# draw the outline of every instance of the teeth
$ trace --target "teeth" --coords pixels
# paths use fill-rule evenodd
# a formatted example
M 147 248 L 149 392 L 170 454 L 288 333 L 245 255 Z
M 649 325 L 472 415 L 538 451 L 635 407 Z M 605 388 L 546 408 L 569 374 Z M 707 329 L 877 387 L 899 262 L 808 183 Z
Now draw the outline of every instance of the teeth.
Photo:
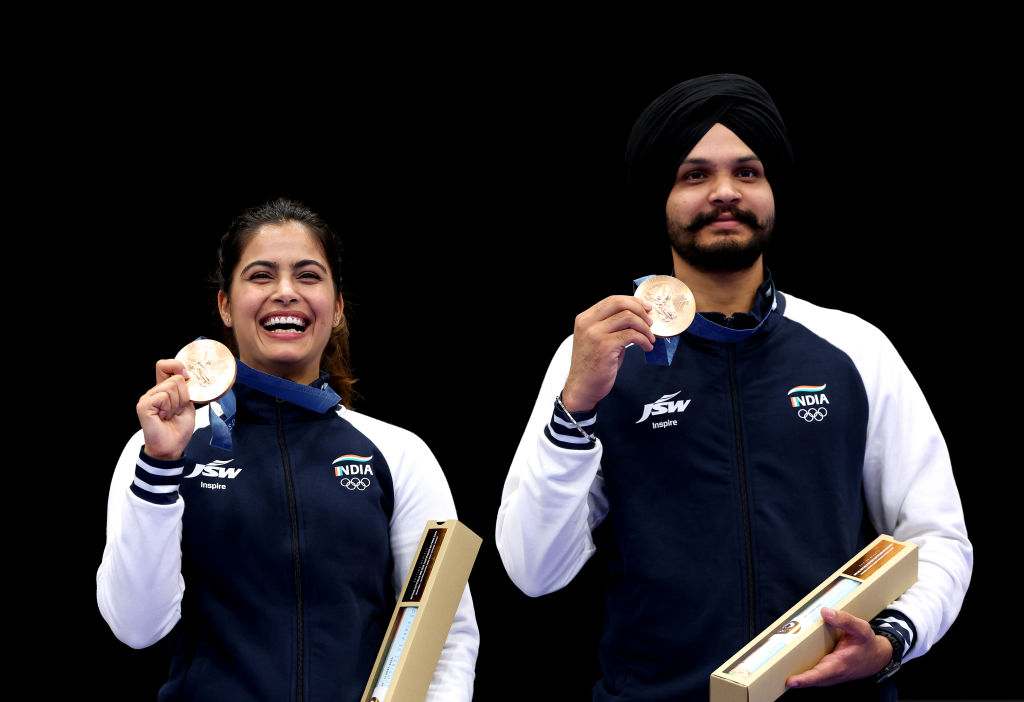
M 282 325 L 290 325 L 305 329 L 307 322 L 303 319 L 298 317 L 287 315 L 277 315 L 269 318 L 264 321 L 263 326 L 266 327 Z

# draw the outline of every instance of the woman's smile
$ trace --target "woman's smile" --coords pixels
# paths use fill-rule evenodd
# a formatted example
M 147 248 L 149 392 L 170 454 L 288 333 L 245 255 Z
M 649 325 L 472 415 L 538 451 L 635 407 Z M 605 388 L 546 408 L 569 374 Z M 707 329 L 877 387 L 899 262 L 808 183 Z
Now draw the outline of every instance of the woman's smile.
M 321 356 L 335 326 L 340 320 L 344 303 L 334 284 L 325 256 L 318 242 L 301 223 L 290 221 L 282 225 L 264 225 L 245 246 L 233 276 L 229 291 L 218 295 L 219 306 L 224 323 L 233 329 L 241 360 L 254 369 L 303 383 L 310 383 L 319 376 Z

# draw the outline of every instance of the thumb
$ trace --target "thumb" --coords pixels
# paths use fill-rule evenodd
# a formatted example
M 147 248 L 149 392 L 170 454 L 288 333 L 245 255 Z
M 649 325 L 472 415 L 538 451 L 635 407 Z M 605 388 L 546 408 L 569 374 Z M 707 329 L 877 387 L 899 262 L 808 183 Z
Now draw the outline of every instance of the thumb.
M 865 621 L 847 612 L 827 607 L 823 607 L 821 611 L 822 617 L 825 623 L 842 631 L 847 635 L 863 637 L 871 632 L 870 627 Z

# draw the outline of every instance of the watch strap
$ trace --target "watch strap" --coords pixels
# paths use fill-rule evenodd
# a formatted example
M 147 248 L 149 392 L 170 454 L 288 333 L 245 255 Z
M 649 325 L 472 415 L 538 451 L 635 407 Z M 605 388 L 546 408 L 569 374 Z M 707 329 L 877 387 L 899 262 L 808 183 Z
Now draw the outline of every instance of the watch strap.
M 902 662 L 904 644 L 899 637 L 889 631 L 878 627 L 873 626 L 872 628 L 876 635 L 882 636 L 889 640 L 892 646 L 892 655 L 888 663 L 875 675 L 878 682 L 885 680 L 891 676 L 900 669 Z

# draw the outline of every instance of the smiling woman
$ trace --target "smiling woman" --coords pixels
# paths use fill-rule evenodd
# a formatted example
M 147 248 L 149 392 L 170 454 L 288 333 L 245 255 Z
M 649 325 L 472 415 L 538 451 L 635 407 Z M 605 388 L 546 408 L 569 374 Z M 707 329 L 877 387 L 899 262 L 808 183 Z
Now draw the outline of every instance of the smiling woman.
M 334 233 L 317 215 L 297 202 L 278 200 L 242 213 L 222 239 L 218 262 L 218 308 L 239 366 L 238 381 L 226 397 L 197 409 L 188 398 L 185 364 L 167 359 L 156 363 L 156 383 L 136 405 L 141 429 L 128 443 L 115 469 L 108 500 L 106 546 L 96 579 L 100 612 L 118 638 L 137 649 L 168 637 L 173 651 L 169 676 L 159 700 L 357 699 L 361 695 L 426 522 L 457 517 L 446 479 L 428 447 L 414 434 L 352 411 L 347 329 L 340 290 L 340 247 Z M 470 701 L 479 635 L 467 586 L 429 689 L 428 700 Z M 359 482 L 347 478 L 351 456 L 359 457 Z
M 256 369 L 305 384 L 314 381 L 322 368 L 328 372 L 331 386 L 337 391 L 346 405 L 351 405 L 353 379 L 349 368 L 348 337 L 340 288 L 340 248 L 337 238 L 327 224 L 313 211 L 287 200 L 276 200 L 263 207 L 248 210 L 236 219 L 222 240 L 218 257 L 218 309 L 228 333 L 229 344 L 245 363 Z

